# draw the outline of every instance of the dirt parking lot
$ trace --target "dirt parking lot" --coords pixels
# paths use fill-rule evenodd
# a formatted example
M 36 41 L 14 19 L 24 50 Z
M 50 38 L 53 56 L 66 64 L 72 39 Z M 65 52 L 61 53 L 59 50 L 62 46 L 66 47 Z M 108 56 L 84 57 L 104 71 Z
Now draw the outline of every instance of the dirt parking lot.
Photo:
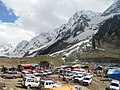
M 93 77 L 93 81 L 92 81 L 91 85 L 87 86 L 78 85 L 78 84 L 70 82 L 70 84 L 75 85 L 77 85 L 81 87 L 81 90 L 105 90 L 106 87 L 108 87 L 110 82 L 108 81 L 110 80 L 105 80 L 104 78 L 98 77 Z M 54 80 L 64 83 L 66 83 L 60 79 L 59 79 L 57 75 L 53 75 L 49 77 L 56 79 Z
M 77 85 L 81 87 L 81 90 L 105 90 L 106 87 L 109 86 L 109 81 L 101 81 L 101 78 L 97 77 L 93 77 L 93 80 L 91 85 L 87 86 L 83 86 L 76 84 L 72 82 L 70 82 L 70 84 L 75 85 Z M 0 77 L 0 82 L 6 83 L 5 84 L 6 88 L 5 86 L 4 90 L 27 90 L 21 86 L 22 85 L 17 84 L 19 80 L 23 80 L 21 78 L 13 79 L 4 79 Z M 60 79 L 59 79 L 57 75 L 53 75 L 49 76 L 49 77 L 54 79 L 57 83 L 61 85 L 65 83 L 65 82 Z M 40 90 L 38 89 L 32 88 L 31 90 Z

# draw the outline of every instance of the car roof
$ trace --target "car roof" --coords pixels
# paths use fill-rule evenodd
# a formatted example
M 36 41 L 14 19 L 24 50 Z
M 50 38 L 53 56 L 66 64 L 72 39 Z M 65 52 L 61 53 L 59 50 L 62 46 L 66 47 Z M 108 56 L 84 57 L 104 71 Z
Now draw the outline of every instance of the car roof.
M 84 78 L 91 78 L 91 76 L 87 75 L 88 76 L 84 76 Z
M 25 77 L 23 78 L 30 79 L 37 79 L 37 80 L 41 78 L 39 77 Z
M 111 83 L 119 83 L 119 80 L 112 79 Z
M 47 82 L 55 82 L 52 80 L 42 80 L 40 81 Z
M 83 75 L 81 74 L 79 74 L 75 77 L 79 77 L 79 76 L 83 77 Z

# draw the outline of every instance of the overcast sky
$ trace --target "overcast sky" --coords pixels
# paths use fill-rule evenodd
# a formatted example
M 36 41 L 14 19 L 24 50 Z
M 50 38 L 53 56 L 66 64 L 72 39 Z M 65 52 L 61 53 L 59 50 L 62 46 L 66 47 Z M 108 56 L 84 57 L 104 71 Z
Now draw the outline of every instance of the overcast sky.
M 3 4 L 3 7 L 6 7 L 8 12 L 5 13 L 7 13 L 13 17 L 13 16 L 15 17 L 15 19 L 13 18 L 12 21 L 4 21 L 3 23 L 3 19 L 0 20 L 0 44 L 3 43 L 9 43 L 16 44 L 22 40 L 29 40 L 33 37 L 37 35 L 42 32 L 52 31 L 54 28 L 58 27 L 62 24 L 67 22 L 68 20 L 74 13 L 83 9 L 86 10 L 92 10 L 96 12 L 102 12 L 110 6 L 113 2 L 113 0 L 1 0 Z M 5 15 L 3 13 L 3 16 L 1 17 L 8 17 Z M 2 13 L 3 12 L 0 12 L 1 15 Z M 16 19 L 16 17 L 17 17 L 19 18 Z M 9 17 L 8 18 L 9 20 Z

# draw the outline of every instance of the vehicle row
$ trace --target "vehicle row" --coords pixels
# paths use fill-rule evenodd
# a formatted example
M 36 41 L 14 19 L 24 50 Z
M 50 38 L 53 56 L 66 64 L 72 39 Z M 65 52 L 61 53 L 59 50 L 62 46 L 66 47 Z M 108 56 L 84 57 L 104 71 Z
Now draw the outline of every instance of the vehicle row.
M 78 70 L 80 71 L 76 70 L 78 71 L 70 71 L 63 74 L 59 74 L 58 76 L 60 79 L 61 77 L 63 81 L 67 81 L 71 80 L 75 83 L 82 83 L 83 85 L 87 85 L 91 84 L 92 80 L 93 74 L 87 72 L 82 70 L 83 71 Z
M 36 70 L 30 71 L 23 70 L 22 72 L 14 71 L 8 71 L 4 72 L 1 76 L 4 78 L 14 78 L 12 79 L 16 78 L 23 77 L 31 75 L 38 76 L 44 76 L 53 74 L 53 72 L 48 70 L 43 70 L 45 71 L 40 70 Z

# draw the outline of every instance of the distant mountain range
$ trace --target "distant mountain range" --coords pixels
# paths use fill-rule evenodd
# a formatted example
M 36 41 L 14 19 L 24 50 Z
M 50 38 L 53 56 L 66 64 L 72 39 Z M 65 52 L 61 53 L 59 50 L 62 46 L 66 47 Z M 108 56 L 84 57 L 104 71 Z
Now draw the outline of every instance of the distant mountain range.
M 44 33 L 40 34 L 29 41 L 29 42 L 24 40 L 19 43 L 14 50 L 9 52 L 9 50 L 8 49 L 7 54 L 4 52 L 5 50 L 0 49 L 1 55 L 5 55 L 4 54 L 9 57 L 33 57 L 39 55 L 43 55 L 47 54 L 51 56 L 57 56 L 62 57 L 62 59 L 66 58 L 67 57 L 74 52 L 80 52 L 84 51 L 88 47 L 95 49 L 97 46 L 96 44 L 93 48 L 93 41 L 105 41 L 109 42 L 111 41 L 107 38 L 112 38 L 110 39 L 117 37 L 114 42 L 115 43 L 118 45 L 119 45 L 120 32 L 120 27 L 119 22 L 120 24 L 120 18 L 119 14 L 120 10 L 120 0 L 118 0 L 113 4 L 103 13 L 98 13 L 90 11 L 83 10 L 75 13 L 69 20 L 68 23 L 64 24 L 57 28 L 52 32 Z M 113 43 L 112 41 L 111 43 Z M 112 37 L 113 36 L 115 37 Z M 105 39 L 106 38 L 108 39 Z

